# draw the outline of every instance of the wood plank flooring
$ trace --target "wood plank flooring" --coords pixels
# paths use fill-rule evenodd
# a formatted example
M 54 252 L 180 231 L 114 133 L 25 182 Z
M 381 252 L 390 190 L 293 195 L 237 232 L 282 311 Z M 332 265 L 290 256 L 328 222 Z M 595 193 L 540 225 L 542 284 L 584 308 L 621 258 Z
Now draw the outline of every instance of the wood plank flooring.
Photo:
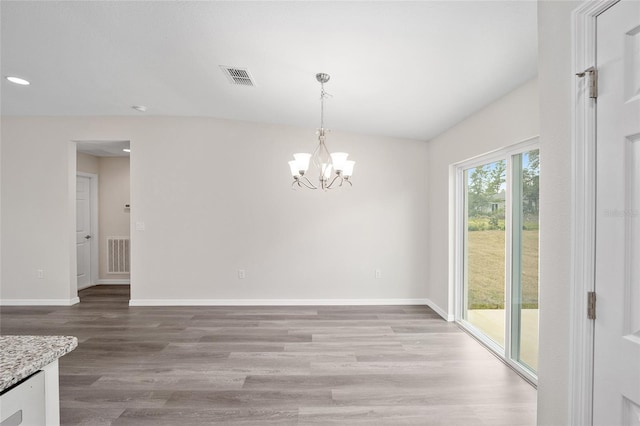
M 453 324 L 447 323 L 426 306 L 217 307 L 128 307 L 129 290 L 128 286 L 99 286 L 80 291 L 81 304 L 69 307 L 1 307 L 0 312 L 0 334 L 75 335 L 79 340 L 78 349 L 60 359 L 61 420 L 63 425 L 143 425 L 262 424 L 473 425 L 535 425 L 536 390 Z

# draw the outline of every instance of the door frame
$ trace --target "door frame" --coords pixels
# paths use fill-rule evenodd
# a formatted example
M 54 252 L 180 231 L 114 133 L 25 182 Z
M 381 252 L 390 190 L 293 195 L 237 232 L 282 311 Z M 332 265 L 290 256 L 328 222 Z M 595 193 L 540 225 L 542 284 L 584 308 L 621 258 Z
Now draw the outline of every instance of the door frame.
M 570 355 L 571 363 L 569 396 L 570 400 L 569 423 L 590 425 L 593 421 L 593 381 L 594 321 L 587 318 L 587 293 L 595 290 L 596 170 L 596 100 L 589 98 L 584 78 L 573 75 L 566 77 L 574 79 L 572 86 L 572 167 L 573 171 L 572 194 L 572 256 L 570 301 Z M 581 73 L 588 68 L 596 65 L 596 18 L 620 0 L 587 0 L 572 12 L 572 68 L 573 74 Z
M 88 287 L 96 285 L 98 283 L 99 271 L 99 229 L 98 222 L 99 218 L 98 213 L 98 182 L 99 176 L 96 174 L 76 171 L 76 176 L 86 177 L 90 179 L 90 189 L 91 193 L 90 206 L 91 210 L 90 217 L 91 222 L 90 231 L 92 236 L 90 244 L 91 253 L 90 266 L 90 284 L 81 288 L 77 286 L 77 290 L 81 290 Z

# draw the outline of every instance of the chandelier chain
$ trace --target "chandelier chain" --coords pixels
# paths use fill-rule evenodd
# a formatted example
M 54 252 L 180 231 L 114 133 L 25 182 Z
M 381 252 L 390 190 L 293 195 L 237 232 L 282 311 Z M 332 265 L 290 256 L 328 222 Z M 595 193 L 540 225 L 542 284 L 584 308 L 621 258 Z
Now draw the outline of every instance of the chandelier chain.
M 321 116 L 320 129 L 323 129 L 324 127 L 324 100 L 325 96 L 324 87 L 324 83 L 321 83 Z

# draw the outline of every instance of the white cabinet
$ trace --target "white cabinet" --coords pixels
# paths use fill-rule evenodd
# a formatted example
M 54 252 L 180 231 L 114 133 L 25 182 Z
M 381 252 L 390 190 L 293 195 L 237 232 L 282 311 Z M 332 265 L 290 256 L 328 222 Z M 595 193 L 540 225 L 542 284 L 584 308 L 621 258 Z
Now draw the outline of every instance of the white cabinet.
M 0 395 L 0 426 L 43 426 L 46 424 L 45 419 L 46 408 L 45 397 L 45 372 L 39 371 L 21 383 L 6 391 Z

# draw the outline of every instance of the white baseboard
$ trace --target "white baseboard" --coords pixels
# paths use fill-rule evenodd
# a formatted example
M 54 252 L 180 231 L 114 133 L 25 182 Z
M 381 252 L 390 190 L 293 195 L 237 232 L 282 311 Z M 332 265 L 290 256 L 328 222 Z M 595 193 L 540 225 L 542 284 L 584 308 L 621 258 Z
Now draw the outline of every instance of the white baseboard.
M 431 300 L 429 299 L 425 299 L 425 304 L 428 306 L 444 319 L 449 322 L 453 322 L 455 319 L 454 315 L 450 314 L 447 314 L 445 310 L 444 310 L 436 304 Z
M 80 301 L 78 297 L 68 299 L 6 299 L 0 300 L 0 306 L 70 306 L 79 303 Z
M 136 300 L 132 299 L 129 303 L 130 306 L 336 306 L 359 305 L 428 305 L 428 299 L 138 299 Z
M 130 285 L 130 279 L 99 279 L 96 283 L 96 285 Z

